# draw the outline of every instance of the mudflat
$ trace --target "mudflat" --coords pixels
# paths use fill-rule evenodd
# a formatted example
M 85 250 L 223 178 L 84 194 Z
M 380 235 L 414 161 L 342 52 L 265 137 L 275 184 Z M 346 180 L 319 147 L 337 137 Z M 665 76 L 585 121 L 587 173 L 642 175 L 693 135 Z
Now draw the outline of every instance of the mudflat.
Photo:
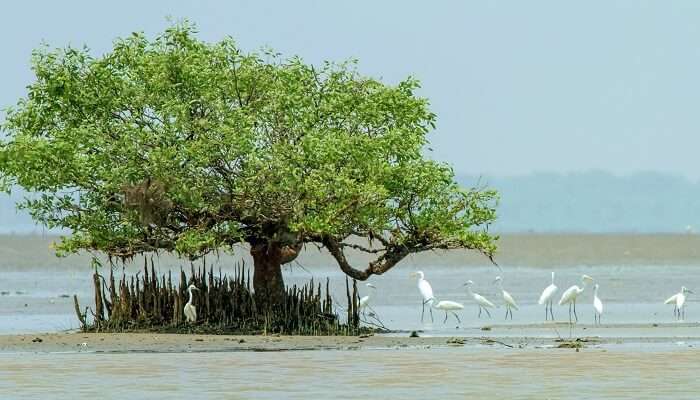
M 551 324 L 503 325 L 485 326 L 481 328 L 466 328 L 454 331 L 455 336 L 418 332 L 419 337 L 413 337 L 407 332 L 353 336 L 220 335 L 143 333 L 98 333 L 64 332 L 12 335 L 0 335 L 0 353 L 60 353 L 69 352 L 126 353 L 149 352 L 153 353 L 271 351 L 401 349 L 406 348 L 425 349 L 461 346 L 476 349 L 493 347 L 518 350 L 560 348 L 570 349 L 601 348 L 613 350 L 617 348 L 662 349 L 688 349 L 700 345 L 700 329 L 698 323 L 670 324 L 622 324 L 599 327 L 588 325 L 572 326 L 566 323 Z

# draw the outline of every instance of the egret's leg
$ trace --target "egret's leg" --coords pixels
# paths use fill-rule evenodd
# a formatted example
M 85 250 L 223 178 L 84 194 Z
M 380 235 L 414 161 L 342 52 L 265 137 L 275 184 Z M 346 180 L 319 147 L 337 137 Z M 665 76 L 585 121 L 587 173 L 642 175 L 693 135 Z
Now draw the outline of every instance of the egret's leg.
M 506 321 L 508 318 L 509 308 L 510 307 L 506 306 L 505 319 Z
M 456 319 L 457 319 L 458 323 L 461 323 L 461 321 L 457 314 L 454 312 L 452 312 Z
M 488 308 L 484 308 L 484 309 L 486 312 L 489 318 L 491 318 L 491 315 L 489 311 L 488 312 Z
M 432 307 L 430 307 L 430 309 L 431 323 L 433 323 L 434 322 L 432 310 Z
M 421 323 L 423 323 L 424 319 L 425 302 L 423 302 L 422 307 L 421 319 Z
M 554 322 L 553 309 L 553 303 L 551 300 L 549 303 L 549 308 L 552 322 L 553 320 Z
M 572 303 L 569 303 L 569 322 L 572 323 Z
M 576 302 L 574 299 L 573 304 L 573 309 L 576 323 L 577 321 L 578 323 L 578 318 L 576 312 Z
M 482 317 L 481 316 L 482 308 L 479 304 L 479 309 L 478 318 Z
M 445 324 L 448 318 L 448 313 L 449 312 L 445 311 L 445 318 L 443 322 L 443 324 Z
M 545 303 L 545 321 L 549 320 L 548 319 L 548 303 Z

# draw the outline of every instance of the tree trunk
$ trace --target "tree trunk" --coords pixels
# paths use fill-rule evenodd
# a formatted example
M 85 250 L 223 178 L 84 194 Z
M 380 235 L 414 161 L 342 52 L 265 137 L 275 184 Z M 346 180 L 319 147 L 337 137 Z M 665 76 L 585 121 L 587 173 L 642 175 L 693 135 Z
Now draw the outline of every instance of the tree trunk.
M 261 309 L 272 308 L 276 305 L 282 303 L 284 299 L 285 293 L 284 283 L 281 268 L 283 257 L 282 248 L 274 244 L 264 243 L 266 244 L 258 244 L 251 247 L 251 252 L 254 262 L 254 270 L 253 285 L 255 293 L 256 304 Z

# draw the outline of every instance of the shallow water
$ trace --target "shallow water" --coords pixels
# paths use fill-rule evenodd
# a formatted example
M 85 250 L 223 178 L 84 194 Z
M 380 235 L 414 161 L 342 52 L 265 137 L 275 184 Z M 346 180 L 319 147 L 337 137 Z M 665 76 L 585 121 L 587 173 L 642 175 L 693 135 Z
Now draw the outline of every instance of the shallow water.
M 499 291 L 492 283 L 499 270 L 492 266 L 470 267 L 418 266 L 409 262 L 382 276 L 374 277 L 370 280 L 378 287 L 374 292 L 359 282 L 361 295 L 372 294 L 370 304 L 383 323 L 392 330 L 422 330 L 435 334 L 458 335 L 461 331 L 492 324 L 535 324 L 544 321 L 544 307 L 536 304 L 539 294 L 550 282 L 550 272 L 540 268 L 503 266 L 504 287 L 520 305 L 511 321 L 504 321 L 505 307 L 490 310 L 493 318 L 477 317 L 478 308 L 468 297 L 461 283 L 471 278 L 475 283 L 474 291 L 487 297 L 497 304 L 501 304 Z M 672 306 L 664 305 L 662 301 L 678 291 L 681 285 L 700 289 L 700 267 L 688 266 L 611 266 L 558 266 L 555 282 L 559 287 L 558 296 L 570 285 L 580 284 L 580 275 L 585 273 L 595 278 L 600 285 L 600 295 L 605 307 L 602 322 L 607 324 L 654 323 L 673 322 Z M 0 278 L 0 291 L 10 292 L 0 296 L 0 333 L 24 333 L 57 331 L 78 328 L 72 298 L 63 296 L 77 294 L 83 306 L 89 305 L 93 298 L 91 273 L 86 269 L 33 268 L 21 271 L 4 272 Z M 459 313 L 460 324 L 450 315 L 445 325 L 443 312 L 434 309 L 432 324 L 428 308 L 421 324 L 421 299 L 413 279 L 409 278 L 409 272 L 422 268 L 431 284 L 438 300 L 451 300 L 463 303 L 466 308 Z M 288 284 L 305 283 L 312 277 L 324 281 L 329 277 L 337 305 L 344 306 L 345 277 L 337 268 L 317 268 L 306 270 L 297 267 L 285 269 L 285 278 Z M 593 323 L 592 292 L 589 287 L 578 301 L 577 312 L 581 323 Z M 688 298 L 686 322 L 700 322 L 700 312 L 697 308 L 697 298 L 691 294 Z M 554 311 L 557 321 L 568 321 L 568 307 L 555 305 Z
M 182 399 L 188 398 L 233 399 L 253 398 L 268 399 L 288 398 L 293 399 L 325 398 L 348 399 L 384 398 L 423 399 L 427 398 L 452 399 L 476 398 L 483 399 L 597 399 L 604 398 L 627 399 L 695 399 L 700 388 L 695 369 L 700 361 L 700 351 L 646 352 L 588 349 L 578 353 L 569 350 L 533 350 L 519 351 L 492 349 L 486 350 L 467 348 L 348 351 L 303 351 L 276 353 L 186 353 L 164 354 L 44 354 L 0 355 L 0 399 L 51 398 L 115 398 L 144 399 L 159 398 Z

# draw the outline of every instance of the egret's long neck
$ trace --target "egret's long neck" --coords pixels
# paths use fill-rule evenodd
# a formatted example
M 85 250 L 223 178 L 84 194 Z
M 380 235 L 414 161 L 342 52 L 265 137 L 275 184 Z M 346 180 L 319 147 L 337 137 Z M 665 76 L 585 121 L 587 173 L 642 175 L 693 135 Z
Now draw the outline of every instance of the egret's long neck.
M 554 280 L 555 274 L 553 271 L 551 274 L 551 284 L 554 285 Z
M 598 287 L 595 287 L 594 290 L 594 297 L 597 297 L 598 295 Z
M 189 301 L 188 299 L 187 305 L 191 305 L 191 304 L 193 300 L 193 295 L 191 287 L 189 290 L 188 288 L 189 296 Z

